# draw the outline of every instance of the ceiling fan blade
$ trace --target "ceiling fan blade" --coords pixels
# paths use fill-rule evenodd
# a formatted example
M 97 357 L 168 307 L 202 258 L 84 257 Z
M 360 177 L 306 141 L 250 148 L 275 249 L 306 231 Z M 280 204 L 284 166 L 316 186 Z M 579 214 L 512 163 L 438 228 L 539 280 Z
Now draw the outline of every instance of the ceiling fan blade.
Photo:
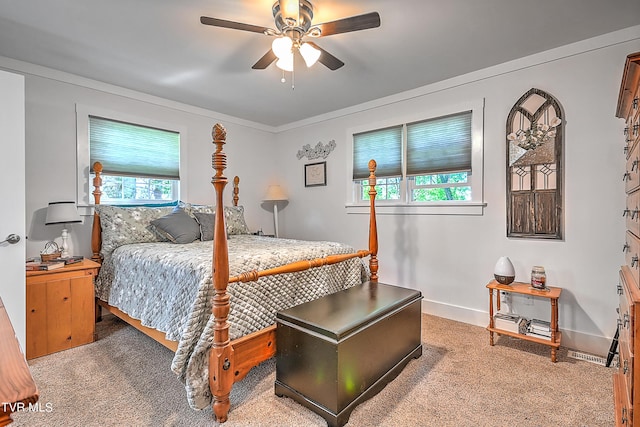
M 345 65 L 342 61 L 337 58 L 320 47 L 316 44 L 312 42 L 307 41 L 306 43 L 310 44 L 317 49 L 321 51 L 321 55 L 318 59 L 318 61 L 333 71 L 338 69 Z
M 220 27 L 240 30 L 259 33 L 265 33 L 269 28 L 260 26 L 242 23 L 203 16 L 201 16 L 200 20 L 202 24 Z
M 365 14 L 359 15 L 320 24 L 313 26 L 321 29 L 321 36 L 326 36 L 361 30 L 379 27 L 380 25 L 380 15 L 376 12 L 373 12 Z
M 276 56 L 271 49 L 269 49 L 269 51 L 252 66 L 252 69 L 265 69 L 278 58 Z

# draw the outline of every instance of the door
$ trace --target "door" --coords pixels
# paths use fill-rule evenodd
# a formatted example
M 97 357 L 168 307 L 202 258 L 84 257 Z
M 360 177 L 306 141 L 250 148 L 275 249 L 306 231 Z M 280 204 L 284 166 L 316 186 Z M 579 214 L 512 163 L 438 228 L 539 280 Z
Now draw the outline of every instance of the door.
M 25 93 L 24 76 L 0 70 L 0 181 L 0 198 L 2 205 L 0 209 L 0 256 L 0 294 L 14 328 L 17 337 L 24 351 L 26 341 L 25 308 L 26 304 L 24 263 L 25 259 L 25 136 Z

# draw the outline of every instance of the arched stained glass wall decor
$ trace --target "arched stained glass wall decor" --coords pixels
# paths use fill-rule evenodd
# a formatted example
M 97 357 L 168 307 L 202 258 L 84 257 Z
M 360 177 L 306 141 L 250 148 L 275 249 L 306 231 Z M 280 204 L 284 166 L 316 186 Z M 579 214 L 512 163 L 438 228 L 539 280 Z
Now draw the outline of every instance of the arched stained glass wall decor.
M 507 237 L 558 239 L 563 239 L 563 139 L 564 119 L 561 106 L 553 96 L 541 90 L 533 88 L 521 97 L 510 111 L 506 124 L 507 146 Z

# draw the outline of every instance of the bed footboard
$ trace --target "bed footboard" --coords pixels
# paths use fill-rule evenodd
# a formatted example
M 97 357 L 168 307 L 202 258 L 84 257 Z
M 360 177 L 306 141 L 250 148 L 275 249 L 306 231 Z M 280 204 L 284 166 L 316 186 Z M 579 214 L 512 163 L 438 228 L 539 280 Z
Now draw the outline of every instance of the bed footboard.
M 276 350 L 275 325 L 234 341 L 230 342 L 228 317 L 230 310 L 230 297 L 226 290 L 229 283 L 255 281 L 264 276 L 301 271 L 325 265 L 330 265 L 357 257 L 369 256 L 370 280 L 377 281 L 378 263 L 377 257 L 378 247 L 376 218 L 375 214 L 376 180 L 375 173 L 376 163 L 373 159 L 368 164 L 370 172 L 369 182 L 370 208 L 369 237 L 369 248 L 355 253 L 343 255 L 333 255 L 323 258 L 297 262 L 268 270 L 248 272 L 229 278 L 228 250 L 223 208 L 223 192 L 228 180 L 224 175 L 226 164 L 226 155 L 223 151 L 223 147 L 226 142 L 226 131 L 222 125 L 215 124 L 212 134 L 215 151 L 212 157 L 212 165 L 215 173 L 211 181 L 215 191 L 216 206 L 213 257 L 213 281 L 215 292 L 212 303 L 214 319 L 214 340 L 209 355 L 209 380 L 211 392 L 213 396 L 213 411 L 217 421 L 222 423 L 227 420 L 230 404 L 229 396 L 234 382 L 241 380 L 251 368 L 274 356 Z

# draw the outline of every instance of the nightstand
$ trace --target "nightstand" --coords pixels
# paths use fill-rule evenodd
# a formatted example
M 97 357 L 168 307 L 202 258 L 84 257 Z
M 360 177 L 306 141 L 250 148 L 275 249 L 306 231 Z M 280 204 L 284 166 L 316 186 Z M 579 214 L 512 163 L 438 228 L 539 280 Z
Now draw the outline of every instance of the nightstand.
M 31 359 L 92 342 L 94 341 L 95 321 L 94 279 L 98 272 L 100 264 L 86 259 L 80 263 L 69 265 L 59 269 L 47 271 L 26 271 L 26 358 Z

